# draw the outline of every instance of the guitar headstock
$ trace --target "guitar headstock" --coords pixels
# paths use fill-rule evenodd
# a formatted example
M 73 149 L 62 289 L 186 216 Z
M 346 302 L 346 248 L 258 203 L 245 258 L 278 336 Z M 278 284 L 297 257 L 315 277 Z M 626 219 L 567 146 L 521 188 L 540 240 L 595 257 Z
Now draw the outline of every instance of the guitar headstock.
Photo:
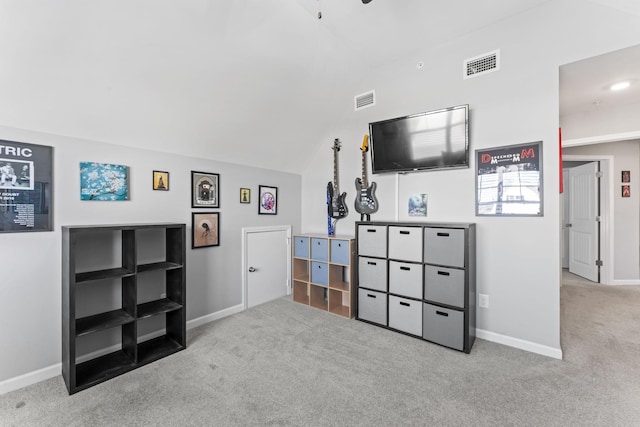
M 365 152 L 368 151 L 368 143 L 369 135 L 367 134 L 365 134 L 363 140 L 361 148 L 361 151 Z
M 335 152 L 340 151 L 341 143 L 341 142 L 338 137 L 334 140 L 334 144 L 332 148 Z

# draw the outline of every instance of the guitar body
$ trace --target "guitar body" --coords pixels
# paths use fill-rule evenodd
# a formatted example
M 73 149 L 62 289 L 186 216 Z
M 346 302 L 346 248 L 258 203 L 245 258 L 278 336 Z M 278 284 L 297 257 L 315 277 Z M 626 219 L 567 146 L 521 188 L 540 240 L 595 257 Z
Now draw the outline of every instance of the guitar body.
M 354 204 L 355 210 L 362 215 L 368 215 L 374 213 L 378 210 L 378 202 L 375 195 L 376 183 L 372 182 L 368 187 L 364 186 L 362 181 L 360 178 L 356 178 L 355 182 L 356 192 L 356 198 Z
M 334 196 L 331 204 L 331 211 L 330 216 L 335 219 L 339 219 L 344 218 L 348 215 L 348 210 L 347 205 L 345 201 L 346 197 L 346 192 L 344 192 L 340 195 Z

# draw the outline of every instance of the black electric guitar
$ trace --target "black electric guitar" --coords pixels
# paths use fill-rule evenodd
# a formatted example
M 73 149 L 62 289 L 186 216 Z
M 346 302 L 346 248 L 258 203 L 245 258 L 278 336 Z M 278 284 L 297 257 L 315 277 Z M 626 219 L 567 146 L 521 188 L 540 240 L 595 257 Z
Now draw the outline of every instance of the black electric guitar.
M 340 193 L 338 182 L 338 154 L 341 144 L 340 140 L 336 138 L 332 148 L 334 152 L 334 178 L 333 183 L 329 182 L 327 186 L 328 221 L 328 230 L 330 235 L 333 235 L 335 230 L 335 220 L 343 218 L 348 215 L 348 209 L 345 202 L 346 192 Z
M 371 181 L 371 185 L 368 185 L 366 167 L 366 156 L 368 149 L 368 135 L 364 135 L 363 143 L 361 147 L 362 155 L 362 178 L 356 178 L 355 182 L 356 192 L 356 196 L 354 204 L 355 206 L 355 210 L 362 215 L 369 215 L 376 212 L 378 209 L 378 202 L 375 196 L 376 183 Z

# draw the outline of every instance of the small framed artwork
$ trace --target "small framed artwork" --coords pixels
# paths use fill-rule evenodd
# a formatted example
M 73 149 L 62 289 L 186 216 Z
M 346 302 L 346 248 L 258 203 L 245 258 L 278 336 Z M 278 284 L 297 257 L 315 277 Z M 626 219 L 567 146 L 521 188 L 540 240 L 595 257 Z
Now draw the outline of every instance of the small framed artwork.
M 630 181 L 630 171 L 626 170 L 623 170 L 621 173 L 621 182 L 625 183 L 629 183 Z
M 249 204 L 250 202 L 250 189 L 248 188 L 240 188 L 240 203 Z
M 81 200 L 104 201 L 124 201 L 129 199 L 128 188 L 128 167 L 124 165 L 89 162 L 80 162 L 80 192 Z
M 157 171 L 153 170 L 153 190 L 169 191 L 169 172 L 163 171 Z
M 622 196 L 623 198 L 627 198 L 630 197 L 630 185 L 622 185 L 621 190 Z
M 219 188 L 220 182 L 219 174 L 204 172 L 192 171 L 191 176 L 192 208 L 219 208 Z
M 258 214 L 277 214 L 277 187 L 265 186 L 259 185 L 259 209 Z
M 414 194 L 409 198 L 408 209 L 408 216 L 427 216 L 427 202 L 428 198 L 427 194 Z
M 220 212 L 206 212 L 198 213 L 192 212 L 192 249 L 215 246 L 219 246 L 219 226 Z

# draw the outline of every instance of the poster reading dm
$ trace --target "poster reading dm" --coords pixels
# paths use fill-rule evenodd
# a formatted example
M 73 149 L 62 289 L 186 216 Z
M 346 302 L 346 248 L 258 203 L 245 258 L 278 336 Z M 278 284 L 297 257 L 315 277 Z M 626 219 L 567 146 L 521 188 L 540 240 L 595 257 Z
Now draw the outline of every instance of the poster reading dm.
M 543 216 L 542 201 L 542 142 L 535 142 L 526 144 L 509 146 L 476 151 L 476 163 L 477 167 L 476 184 L 476 215 L 511 216 Z
M 47 231 L 52 231 L 51 207 L 52 193 L 52 147 L 11 141 L 0 140 L 0 232 Z

